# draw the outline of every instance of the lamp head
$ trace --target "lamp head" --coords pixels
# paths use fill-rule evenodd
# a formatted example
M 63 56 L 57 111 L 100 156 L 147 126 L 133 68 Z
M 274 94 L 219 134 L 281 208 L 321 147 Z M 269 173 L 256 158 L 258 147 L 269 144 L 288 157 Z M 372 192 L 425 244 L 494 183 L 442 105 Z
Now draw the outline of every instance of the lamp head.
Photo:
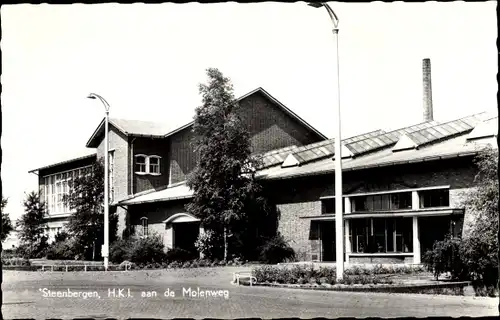
M 93 94 L 89 94 L 87 97 L 87 98 L 92 99 L 96 99 L 96 96 Z
M 307 4 L 312 7 L 316 8 L 320 8 L 324 5 L 323 4 L 322 2 L 308 2 Z

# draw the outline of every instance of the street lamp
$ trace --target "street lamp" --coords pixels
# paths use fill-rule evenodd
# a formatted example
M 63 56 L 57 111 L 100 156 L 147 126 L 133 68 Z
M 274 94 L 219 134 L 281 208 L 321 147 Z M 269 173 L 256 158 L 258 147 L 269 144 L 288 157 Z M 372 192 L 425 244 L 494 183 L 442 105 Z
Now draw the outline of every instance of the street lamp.
M 344 260 L 343 215 L 342 177 L 341 134 L 341 120 L 340 97 L 339 61 L 338 40 L 338 26 L 339 20 L 337 16 L 327 3 L 321 2 L 311 2 L 307 5 L 317 8 L 325 7 L 332 21 L 334 27 L 333 32 L 336 49 L 336 62 L 337 92 L 336 111 L 337 115 L 336 120 L 336 131 L 334 143 L 335 145 L 335 203 L 336 213 L 335 217 L 336 245 L 336 276 L 339 281 L 343 278 L 344 268 Z
M 99 99 L 105 108 L 105 132 L 104 155 L 105 161 L 104 168 L 104 244 L 102 250 L 102 255 L 104 259 L 104 265 L 106 272 L 108 268 L 109 246 L 109 184 L 108 180 L 109 172 L 109 156 L 108 152 L 109 144 L 108 130 L 109 118 L 109 111 L 110 107 L 106 100 L 101 96 L 92 92 L 87 98 L 92 99 Z

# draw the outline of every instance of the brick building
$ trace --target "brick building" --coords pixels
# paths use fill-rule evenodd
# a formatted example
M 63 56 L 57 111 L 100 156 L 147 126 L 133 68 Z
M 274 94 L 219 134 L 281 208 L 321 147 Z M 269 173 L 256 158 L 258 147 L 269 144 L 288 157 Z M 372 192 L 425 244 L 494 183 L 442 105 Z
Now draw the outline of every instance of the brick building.
M 391 262 L 420 263 L 421 255 L 434 241 L 442 238 L 449 232 L 461 235 L 470 216 L 461 203 L 462 194 L 472 186 L 475 173 L 473 158 L 486 145 L 497 146 L 498 117 L 480 113 L 445 123 L 434 122 L 430 100 L 424 103 L 424 118 L 422 123 L 388 132 L 377 130 L 342 140 L 345 247 L 345 261 L 353 263 L 382 263 Z M 251 144 L 254 155 L 262 156 L 264 163 L 257 176 L 271 192 L 280 214 L 278 228 L 303 260 L 335 261 L 334 150 L 333 139 L 328 139 L 262 89 L 258 88 L 239 99 L 240 115 L 251 134 Z M 185 184 L 186 175 L 196 166 L 196 157 L 190 145 L 192 122 L 175 129 L 159 123 L 118 119 L 111 119 L 109 131 L 111 206 L 119 215 L 119 235 L 126 231 L 126 226 L 134 226 L 138 234 L 145 235 L 153 233 L 161 235 L 167 248 L 180 247 L 192 249 L 196 238 L 203 229 L 198 219 L 188 214 L 184 207 L 193 194 Z M 48 220 L 54 234 L 71 213 L 59 200 L 67 190 L 67 181 L 87 167 L 92 161 L 103 156 L 104 126 L 102 121 L 86 144 L 97 151 L 85 157 L 32 170 L 39 173 L 40 190 L 49 207 Z

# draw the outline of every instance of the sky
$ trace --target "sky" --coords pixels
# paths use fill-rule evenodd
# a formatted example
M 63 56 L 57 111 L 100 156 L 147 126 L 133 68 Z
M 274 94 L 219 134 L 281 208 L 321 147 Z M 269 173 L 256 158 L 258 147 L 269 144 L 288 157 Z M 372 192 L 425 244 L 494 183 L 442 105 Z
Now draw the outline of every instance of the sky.
M 241 96 L 260 86 L 326 136 L 333 137 L 335 131 L 336 71 L 336 54 L 331 21 L 324 8 L 314 9 L 304 2 L 239 4 L 231 2 L 216 4 L 140 4 L 4 5 L 1 10 L 2 88 L 2 193 L 10 200 L 6 209 L 14 220 L 22 216 L 24 193 L 37 189 L 38 179 L 28 170 L 93 152 L 84 146 L 104 115 L 104 107 L 96 100 L 85 99 L 91 91 L 102 95 L 111 104 L 110 117 L 184 124 L 191 120 L 195 109 L 201 102 L 198 85 L 206 80 L 205 69 L 216 67 L 232 80 L 236 96 Z M 367 3 L 329 3 L 339 18 L 340 103 L 342 112 L 342 136 L 346 137 L 378 129 L 389 130 L 422 122 L 422 59 L 431 58 L 434 120 L 443 122 L 483 111 L 497 112 L 497 40 L 496 1 L 481 2 Z

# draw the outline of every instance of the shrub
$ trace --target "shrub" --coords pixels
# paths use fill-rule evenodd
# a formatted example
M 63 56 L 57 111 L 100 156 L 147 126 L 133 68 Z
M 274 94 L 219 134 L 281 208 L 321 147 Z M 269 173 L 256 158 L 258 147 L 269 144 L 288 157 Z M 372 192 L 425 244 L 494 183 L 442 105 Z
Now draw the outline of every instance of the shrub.
M 280 263 L 288 259 L 294 259 L 295 255 L 294 250 L 290 247 L 282 236 L 279 234 L 268 241 L 262 246 L 260 256 L 260 260 L 265 263 L 272 264 Z
M 28 243 L 23 243 L 17 248 L 16 252 L 21 256 L 25 258 L 43 258 L 46 254 L 49 247 L 48 241 L 48 237 L 46 236 L 41 236 L 36 242 L 32 244 Z
M 132 246 L 130 254 L 130 261 L 137 263 L 148 263 L 161 262 L 165 260 L 166 256 L 164 250 L 164 244 L 159 236 L 152 236 L 140 239 L 135 241 Z
M 121 263 L 122 261 L 126 261 L 131 259 L 130 255 L 132 246 L 132 242 L 127 240 L 122 239 L 118 239 L 113 242 L 110 246 L 109 255 L 109 260 L 114 263 Z
M 494 293 L 497 288 L 498 274 L 498 263 L 497 250 L 498 246 L 492 245 L 495 239 L 490 239 L 497 236 L 496 234 L 488 234 L 488 232 L 484 232 L 483 234 L 475 234 L 463 240 L 460 250 L 462 256 L 465 261 L 472 282 L 477 295 L 485 295 L 494 296 Z
M 169 250 L 168 250 L 166 254 L 165 259 L 170 262 L 176 261 L 180 262 L 184 262 L 189 261 L 197 257 L 196 256 L 195 254 L 189 251 L 182 249 L 178 248 L 174 248 Z
M 217 249 L 219 249 L 221 240 L 214 231 L 206 229 L 203 233 L 199 234 L 197 239 L 195 243 L 195 246 L 199 253 L 201 253 L 205 258 L 210 259 L 214 258 L 217 254 Z
M 467 278 L 467 272 L 466 267 L 460 256 L 460 241 L 458 238 L 448 237 L 444 240 L 435 242 L 432 250 L 428 250 L 423 256 L 423 261 L 429 271 L 433 272 L 437 280 L 440 274 L 450 271 L 452 279 L 460 279 L 462 280 Z
M 52 260 L 74 260 L 76 255 L 78 254 L 78 247 L 76 241 L 72 239 L 67 239 L 62 241 L 56 242 L 47 250 L 46 258 Z
M 201 267 L 209 266 L 210 264 L 210 262 L 206 260 L 203 259 L 198 261 L 198 266 Z
M 9 266 L 30 266 L 31 264 L 28 258 L 20 258 L 19 257 L 15 258 L 6 258 L 2 257 L 2 265 Z
M 321 267 L 318 272 L 318 275 L 322 281 L 322 283 L 325 282 L 323 283 L 335 284 L 336 282 L 336 269 L 332 268 Z
M 172 268 L 173 269 L 178 268 L 182 266 L 180 262 L 176 261 L 171 262 L 168 266 L 168 268 Z
M 191 267 L 191 262 L 187 261 L 182 264 L 182 268 L 187 268 Z

